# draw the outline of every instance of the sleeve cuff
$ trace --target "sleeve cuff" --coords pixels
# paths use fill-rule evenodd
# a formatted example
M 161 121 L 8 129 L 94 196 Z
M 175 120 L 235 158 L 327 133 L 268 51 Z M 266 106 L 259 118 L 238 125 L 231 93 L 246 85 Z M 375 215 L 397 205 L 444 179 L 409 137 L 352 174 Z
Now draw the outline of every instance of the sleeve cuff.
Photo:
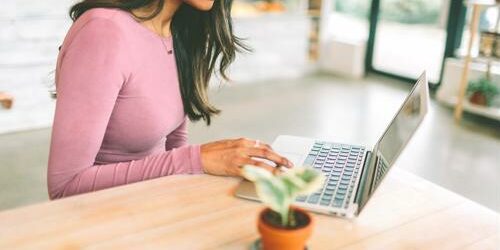
M 199 145 L 191 145 L 190 151 L 190 155 L 191 173 L 194 174 L 204 174 L 203 167 L 201 160 L 201 152 L 200 150 L 201 146 Z

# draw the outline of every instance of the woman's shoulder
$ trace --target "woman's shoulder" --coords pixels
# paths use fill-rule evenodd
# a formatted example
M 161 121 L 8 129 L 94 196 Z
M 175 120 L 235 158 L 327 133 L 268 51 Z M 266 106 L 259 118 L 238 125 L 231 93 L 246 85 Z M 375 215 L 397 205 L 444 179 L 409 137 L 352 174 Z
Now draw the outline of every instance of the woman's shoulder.
M 86 22 L 94 20 L 107 20 L 113 22 L 117 24 L 127 24 L 132 18 L 130 13 L 126 11 L 120 9 L 114 8 L 94 8 L 84 12 L 78 19 L 75 23 L 82 22 Z
M 79 30 L 80 29 L 91 24 L 97 28 L 101 27 L 102 28 L 111 28 L 108 26 L 115 26 L 115 28 L 122 28 L 127 25 L 130 18 L 128 13 L 122 10 L 117 9 L 105 8 L 95 8 L 86 11 L 75 21 L 71 29 Z
M 129 25 L 130 19 L 127 12 L 118 9 L 100 8 L 94 8 L 83 13 L 72 25 L 67 34 L 63 43 L 62 50 L 68 48 L 70 44 L 72 44 L 75 39 L 79 37 L 93 37 L 97 40 L 100 36 L 103 39 L 111 39 L 115 41 L 123 41 L 126 39 L 122 39 L 126 36 L 127 25 Z

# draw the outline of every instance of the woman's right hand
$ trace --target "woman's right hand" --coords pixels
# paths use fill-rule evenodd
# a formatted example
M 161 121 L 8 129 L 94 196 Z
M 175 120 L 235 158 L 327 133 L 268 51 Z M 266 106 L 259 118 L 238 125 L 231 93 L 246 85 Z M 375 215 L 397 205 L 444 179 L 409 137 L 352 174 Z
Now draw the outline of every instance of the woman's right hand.
M 229 140 L 225 140 L 213 142 L 201 145 L 201 159 L 204 172 L 208 174 L 223 176 L 241 176 L 241 168 L 246 165 L 252 165 L 266 169 L 273 172 L 277 169 L 274 166 L 259 160 L 254 159 L 257 158 L 272 161 L 278 166 L 292 167 L 293 165 L 290 161 L 274 152 L 270 146 L 259 142 L 259 141 L 240 138 L 241 139 Z

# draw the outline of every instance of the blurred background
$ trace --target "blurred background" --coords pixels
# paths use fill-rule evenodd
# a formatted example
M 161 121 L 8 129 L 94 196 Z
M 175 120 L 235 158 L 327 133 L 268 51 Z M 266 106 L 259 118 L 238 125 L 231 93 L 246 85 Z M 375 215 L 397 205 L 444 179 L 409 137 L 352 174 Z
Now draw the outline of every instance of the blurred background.
M 418 76 L 426 69 L 429 78 L 432 95 L 430 114 L 394 167 L 405 169 L 499 212 L 500 208 L 500 111 L 500 65 L 499 6 L 494 4 L 477 6 L 480 14 L 473 18 L 473 6 L 466 1 L 447 0 L 235 0 L 233 10 L 235 30 L 255 51 L 240 55 L 231 69 L 232 82 L 221 84 L 215 78 L 211 89 L 212 101 L 224 111 L 209 128 L 200 123 L 190 125 L 190 143 L 201 143 L 230 137 L 250 137 L 271 143 L 280 133 L 349 142 L 373 144 L 390 121 Z M 7 0 L 0 10 L 0 210 L 47 201 L 46 174 L 51 128 L 55 104 L 50 94 L 58 48 L 71 24 L 67 11 L 75 0 Z M 463 100 L 464 117 L 454 119 L 454 109 L 458 102 L 461 82 L 467 82 Z M 469 64 L 467 58 L 469 41 L 472 41 Z M 462 78 L 463 69 L 468 73 L 467 79 Z M 470 31 L 474 26 L 476 18 L 478 30 Z

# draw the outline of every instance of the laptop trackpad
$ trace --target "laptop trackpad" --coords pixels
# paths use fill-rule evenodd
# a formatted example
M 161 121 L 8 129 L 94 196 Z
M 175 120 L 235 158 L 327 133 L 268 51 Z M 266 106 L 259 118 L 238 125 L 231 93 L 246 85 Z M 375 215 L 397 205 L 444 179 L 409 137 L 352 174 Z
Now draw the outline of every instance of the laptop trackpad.
M 280 136 L 273 142 L 272 147 L 276 152 L 292 161 L 295 166 L 301 166 L 303 163 L 314 143 L 314 139 L 293 136 L 289 136 L 283 135 L 285 136 Z

